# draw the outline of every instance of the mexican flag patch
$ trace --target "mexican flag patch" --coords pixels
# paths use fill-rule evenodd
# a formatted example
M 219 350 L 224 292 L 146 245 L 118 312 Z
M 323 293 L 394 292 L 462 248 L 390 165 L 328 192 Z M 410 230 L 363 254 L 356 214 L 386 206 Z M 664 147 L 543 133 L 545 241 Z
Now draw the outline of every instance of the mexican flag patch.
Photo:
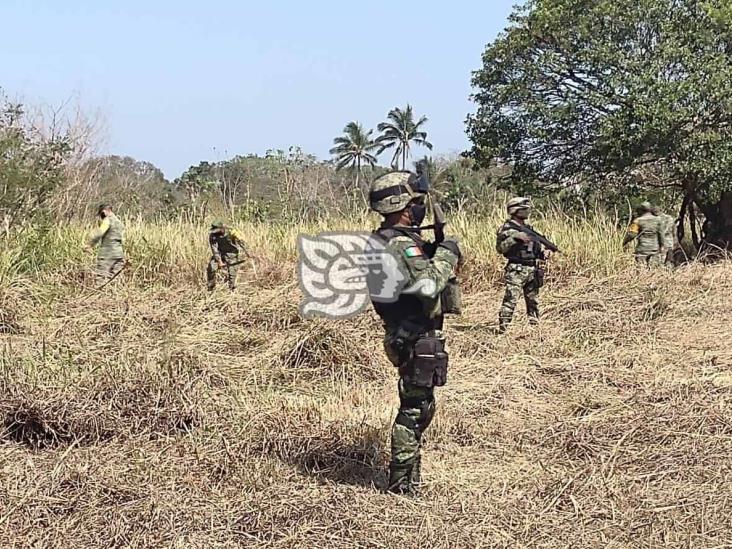
M 405 253 L 406 257 L 410 258 L 423 256 L 423 253 L 421 249 L 417 246 L 411 246 L 405 250 Z

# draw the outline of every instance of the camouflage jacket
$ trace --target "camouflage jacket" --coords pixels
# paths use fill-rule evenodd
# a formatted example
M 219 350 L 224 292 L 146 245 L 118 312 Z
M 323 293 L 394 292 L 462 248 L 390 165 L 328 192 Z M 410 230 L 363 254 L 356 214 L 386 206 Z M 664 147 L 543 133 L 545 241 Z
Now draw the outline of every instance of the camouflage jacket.
M 228 229 L 228 227 L 222 235 L 212 230 L 209 234 L 209 244 L 213 257 L 217 260 L 221 260 L 222 256 L 233 255 L 238 255 L 240 249 L 244 249 L 243 237 L 240 232 L 235 229 Z
M 663 245 L 666 250 L 673 249 L 675 242 L 675 227 L 676 219 L 670 215 L 666 214 L 660 214 L 659 218 L 660 217 L 662 225 L 663 241 L 664 241 Z
M 518 237 L 523 233 L 514 227 L 512 220 L 507 220 L 499 229 L 496 236 L 496 250 L 511 262 L 520 263 L 529 263 L 534 262 L 538 259 L 544 259 L 544 254 L 541 245 L 536 242 L 525 242 Z M 530 224 L 524 224 L 529 229 L 534 229 Z
M 93 232 L 89 240 L 91 246 L 99 245 L 98 256 L 101 259 L 120 259 L 124 258 L 123 246 L 124 234 L 124 226 L 117 216 L 112 213 L 103 219 L 97 230 Z
M 624 242 L 626 244 L 636 239 L 636 244 L 635 255 L 650 255 L 657 254 L 664 245 L 664 227 L 661 218 L 650 213 L 646 213 L 633 220 L 628 229 Z
M 386 243 L 387 249 L 391 252 L 399 264 L 399 269 L 406 278 L 401 287 L 402 289 L 396 302 L 390 303 L 374 303 L 374 307 L 385 323 L 388 332 L 401 327 L 409 331 L 438 329 L 442 314 L 440 300 L 440 296 L 453 272 L 459 259 L 449 250 L 423 241 L 419 234 L 406 227 L 396 226 L 388 228 L 383 226 L 376 232 Z

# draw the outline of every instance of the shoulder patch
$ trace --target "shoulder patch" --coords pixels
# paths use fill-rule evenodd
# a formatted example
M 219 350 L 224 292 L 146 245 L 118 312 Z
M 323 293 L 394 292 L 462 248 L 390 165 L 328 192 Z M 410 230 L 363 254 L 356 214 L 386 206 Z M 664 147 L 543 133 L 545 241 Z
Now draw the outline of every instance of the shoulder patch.
M 424 254 L 421 248 L 417 246 L 411 246 L 407 248 L 406 247 L 405 252 L 404 251 L 406 257 L 410 258 L 423 256 Z

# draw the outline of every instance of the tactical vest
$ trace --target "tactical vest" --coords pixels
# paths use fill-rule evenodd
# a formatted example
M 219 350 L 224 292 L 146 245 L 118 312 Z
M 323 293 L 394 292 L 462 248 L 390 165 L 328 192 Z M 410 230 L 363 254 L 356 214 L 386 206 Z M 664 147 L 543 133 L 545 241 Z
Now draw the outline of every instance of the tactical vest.
M 410 332 L 419 332 L 433 330 L 439 327 L 439 319 L 429 318 L 425 311 L 423 302 L 416 295 L 401 293 L 396 301 L 389 303 L 371 300 L 375 310 L 389 328 L 403 327 Z M 407 236 L 422 250 L 425 255 L 429 255 L 425 249 L 425 243 L 417 232 L 393 228 L 378 228 L 373 234 L 386 243 L 399 236 Z M 370 295 L 378 294 L 377 290 L 371 291 L 373 280 L 369 276 Z
M 232 241 L 228 229 L 223 235 L 212 231 L 209 235 L 209 243 L 217 246 L 218 251 L 221 255 L 234 254 L 238 254 L 239 250 L 236 245 Z
M 542 258 L 542 252 L 540 243 L 532 241 L 526 243 L 520 242 L 516 244 L 504 255 L 510 263 L 520 264 L 530 266 L 536 265 L 536 261 Z M 509 230 L 517 230 L 510 222 L 506 222 L 501 228 L 501 234 Z M 530 225 L 526 225 L 526 227 L 533 230 Z

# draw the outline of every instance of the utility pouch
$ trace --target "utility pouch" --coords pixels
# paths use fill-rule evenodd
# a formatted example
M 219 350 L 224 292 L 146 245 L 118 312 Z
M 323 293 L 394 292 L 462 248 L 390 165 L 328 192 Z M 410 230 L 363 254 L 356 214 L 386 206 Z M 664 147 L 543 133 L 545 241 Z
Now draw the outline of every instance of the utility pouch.
M 414 337 L 410 332 L 400 327 L 392 337 L 387 337 L 384 345 L 387 356 L 395 367 L 401 367 L 410 361 L 412 356 Z
M 408 377 L 410 382 L 417 386 L 426 387 L 442 386 L 446 384 L 447 380 L 448 355 L 445 351 L 444 340 L 434 336 L 425 336 L 417 340 L 414 346 L 414 355 L 411 361 L 411 371 Z
M 461 290 L 459 282 L 456 277 L 451 277 L 440 295 L 442 314 L 462 315 L 462 307 Z
M 535 270 L 535 278 L 537 290 L 543 287 L 545 282 L 545 270 L 541 267 L 537 266 Z

